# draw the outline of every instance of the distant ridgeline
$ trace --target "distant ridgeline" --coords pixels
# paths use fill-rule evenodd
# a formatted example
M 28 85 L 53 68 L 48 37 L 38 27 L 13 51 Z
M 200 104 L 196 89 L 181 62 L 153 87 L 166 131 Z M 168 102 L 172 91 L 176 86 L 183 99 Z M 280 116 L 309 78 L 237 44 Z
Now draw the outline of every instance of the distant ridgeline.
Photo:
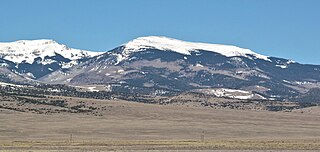
M 28 84 L 40 89 L 42 94 L 50 94 L 99 98 L 110 98 L 110 94 L 117 94 L 122 97 L 157 96 L 174 96 L 186 92 L 197 92 L 205 94 L 211 94 L 223 98 L 238 98 L 237 92 L 223 92 L 229 95 L 215 95 L 215 90 L 220 89 L 239 90 L 246 93 L 246 100 L 296 101 L 310 103 L 318 103 L 318 94 L 320 86 L 320 65 L 313 65 L 301 64 L 291 60 L 267 56 L 256 53 L 249 49 L 228 45 L 187 42 L 165 37 L 149 36 L 138 38 L 106 52 L 92 52 L 70 48 L 51 40 L 25 40 L 8 43 L 0 43 L 0 81 L 15 84 Z M 45 87 L 61 86 L 59 93 L 54 90 L 46 90 L 40 87 Z

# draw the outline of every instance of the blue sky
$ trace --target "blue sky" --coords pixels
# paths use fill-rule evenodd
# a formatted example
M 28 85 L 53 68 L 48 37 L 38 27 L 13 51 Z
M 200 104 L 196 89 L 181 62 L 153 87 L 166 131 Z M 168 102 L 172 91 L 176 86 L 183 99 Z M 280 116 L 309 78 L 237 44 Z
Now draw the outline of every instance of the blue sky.
M 0 0 L 0 41 L 11 41 L 25 39 L 38 39 L 43 38 L 52 39 L 71 47 L 97 51 L 106 51 L 137 37 L 142 36 L 154 35 L 165 36 L 190 41 L 237 45 L 245 48 L 249 48 L 258 53 L 266 55 L 293 59 L 302 63 L 320 64 L 320 0 L 197 0 Z

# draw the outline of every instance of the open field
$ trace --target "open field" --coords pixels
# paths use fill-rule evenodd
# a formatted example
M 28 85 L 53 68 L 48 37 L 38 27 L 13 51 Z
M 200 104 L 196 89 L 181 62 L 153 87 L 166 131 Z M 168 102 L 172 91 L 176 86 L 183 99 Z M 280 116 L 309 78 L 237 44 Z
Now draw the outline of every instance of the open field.
M 200 107 L 189 105 L 159 105 L 136 103 L 119 100 L 102 100 L 71 98 L 64 98 L 70 106 L 79 103 L 83 103 L 97 110 L 90 113 L 53 113 L 39 114 L 31 112 L 21 112 L 5 109 L 0 109 L 0 151 L 14 151 L 18 150 L 35 151 L 53 151 L 57 150 L 76 151 L 130 150 L 228 150 L 264 150 L 268 149 L 275 150 L 320 150 L 320 107 L 312 107 L 291 112 L 279 112 L 244 110 L 216 109 L 204 107 Z
M 211 150 L 228 151 L 232 151 L 236 150 L 241 151 L 262 151 L 266 150 L 273 151 L 279 150 L 284 151 L 296 150 L 303 151 L 314 151 L 319 150 L 320 145 L 318 140 L 210 140 L 202 142 L 200 141 L 157 141 L 153 141 L 147 140 L 149 141 L 84 141 L 62 142 L 52 142 L 54 141 L 46 142 L 35 142 L 19 141 L 8 143 L 2 143 L 1 145 L 3 150 L 8 151 L 22 150 L 43 151 L 72 151 L 77 150 L 84 151 L 88 151 L 92 150 L 97 151 L 120 151 L 135 150 L 156 151 L 179 150 L 190 150 L 207 151 Z

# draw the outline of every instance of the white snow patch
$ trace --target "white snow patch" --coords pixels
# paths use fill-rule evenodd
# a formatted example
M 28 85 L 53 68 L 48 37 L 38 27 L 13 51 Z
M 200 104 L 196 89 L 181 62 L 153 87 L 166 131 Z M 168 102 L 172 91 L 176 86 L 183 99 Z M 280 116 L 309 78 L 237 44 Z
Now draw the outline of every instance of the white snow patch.
M 58 89 L 54 89 L 48 88 L 47 90 L 51 92 L 60 92 L 62 91 Z
M 286 83 L 292 83 L 290 81 L 284 80 L 282 81 Z
M 254 94 L 260 98 L 266 100 L 264 99 L 268 99 L 259 94 Z
M 128 54 L 122 54 L 124 55 L 116 54 L 117 58 L 117 60 L 115 64 L 116 65 L 117 65 L 123 60 L 127 58 Z
M 29 72 L 25 74 L 30 77 L 35 78 L 33 74 Z
M 112 92 L 112 86 L 111 85 L 107 85 L 106 87 L 105 85 L 105 91 L 110 92 Z
M 288 68 L 286 65 L 277 65 L 275 66 L 279 67 L 283 69 Z
M 232 96 L 233 98 L 238 99 L 250 99 L 254 97 L 254 94 L 250 94 L 252 95 L 239 96 Z
M 45 65 L 51 64 L 57 61 L 50 59 L 45 59 L 44 61 L 40 62 L 37 63 L 43 63 L 41 64 Z
M 131 41 L 126 44 L 124 44 L 125 48 L 123 52 L 122 57 L 123 57 L 126 58 L 130 53 L 135 52 L 143 51 L 151 48 L 166 51 L 171 51 L 186 55 L 191 55 L 191 52 L 197 52 L 200 50 L 202 50 L 214 52 L 228 57 L 241 56 L 249 58 L 251 58 L 251 56 L 271 62 L 271 60 L 266 56 L 258 54 L 248 49 L 241 48 L 236 46 L 229 45 L 213 44 L 201 43 L 187 42 L 175 39 L 164 37 L 153 36 L 150 36 L 146 37 L 140 37 Z M 118 59 L 122 60 L 122 58 Z
M 230 92 L 235 93 L 233 92 L 246 93 L 250 93 L 250 92 L 242 90 L 228 89 L 222 89 L 226 92 Z
M 13 84 L 10 83 L 0 82 L 0 86 L 12 86 L 19 87 L 23 87 L 25 86 Z
M 293 60 L 289 60 L 288 59 L 287 64 L 295 63 L 297 62 Z
M 204 66 L 200 64 L 197 64 L 194 66 L 199 67 L 204 67 Z
M 60 67 L 67 69 L 67 68 L 71 68 L 73 66 L 77 65 L 78 63 L 75 59 L 74 61 L 70 61 L 72 62 L 62 64 L 62 66 Z
M 255 97 L 256 95 L 248 91 L 232 89 L 218 88 L 220 89 L 213 89 L 212 88 L 211 93 L 214 95 L 218 97 L 225 97 L 237 99 L 251 99 Z M 261 99 L 265 99 L 265 98 L 261 96 L 257 96 L 261 98 Z
M 314 82 L 306 81 L 296 81 L 293 83 L 300 85 L 314 84 Z
M 123 69 L 119 69 L 118 71 L 117 69 L 117 73 L 123 73 L 125 71 Z
M 2 63 L 1 62 L 0 67 L 8 67 L 10 66 L 6 63 Z
M 100 91 L 95 88 L 97 87 L 88 87 L 88 91 L 93 92 L 98 92 Z
M 45 39 L 41 39 L 39 40 L 23 40 L 12 42 L 1 42 L 0 45 L 0 57 L 2 57 L 7 60 L 17 63 L 21 63 L 24 61 L 31 64 L 33 63 L 35 58 L 39 57 L 43 59 L 47 56 L 49 57 L 54 56 L 57 54 L 59 54 L 68 59 L 73 60 L 79 59 L 85 57 L 90 57 L 102 54 L 102 52 L 93 52 L 82 50 L 69 48 L 66 45 L 60 44 L 52 40 Z M 45 64 L 49 64 L 52 63 L 52 60 L 49 59 L 42 62 Z

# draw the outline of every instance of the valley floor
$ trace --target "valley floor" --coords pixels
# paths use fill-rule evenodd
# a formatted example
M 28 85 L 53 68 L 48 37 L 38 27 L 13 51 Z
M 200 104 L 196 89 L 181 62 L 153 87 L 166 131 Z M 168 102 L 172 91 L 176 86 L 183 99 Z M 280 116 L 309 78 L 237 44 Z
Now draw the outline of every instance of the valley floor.
M 74 98 L 66 98 L 70 103 L 75 102 L 80 102 L 97 108 L 96 114 L 86 113 L 49 113 L 41 114 L 30 112 L 21 112 L 8 109 L 0 109 L 0 151 L 84 151 L 143 150 L 165 151 L 170 150 L 198 150 L 205 151 L 214 150 L 221 151 L 236 150 L 240 151 L 291 150 L 306 151 L 311 150 L 315 151 L 320 150 L 320 107 L 312 107 L 291 112 L 276 112 L 247 110 L 215 109 L 204 107 L 195 107 L 191 105 L 158 105 L 137 103 L 118 100 L 101 100 Z

